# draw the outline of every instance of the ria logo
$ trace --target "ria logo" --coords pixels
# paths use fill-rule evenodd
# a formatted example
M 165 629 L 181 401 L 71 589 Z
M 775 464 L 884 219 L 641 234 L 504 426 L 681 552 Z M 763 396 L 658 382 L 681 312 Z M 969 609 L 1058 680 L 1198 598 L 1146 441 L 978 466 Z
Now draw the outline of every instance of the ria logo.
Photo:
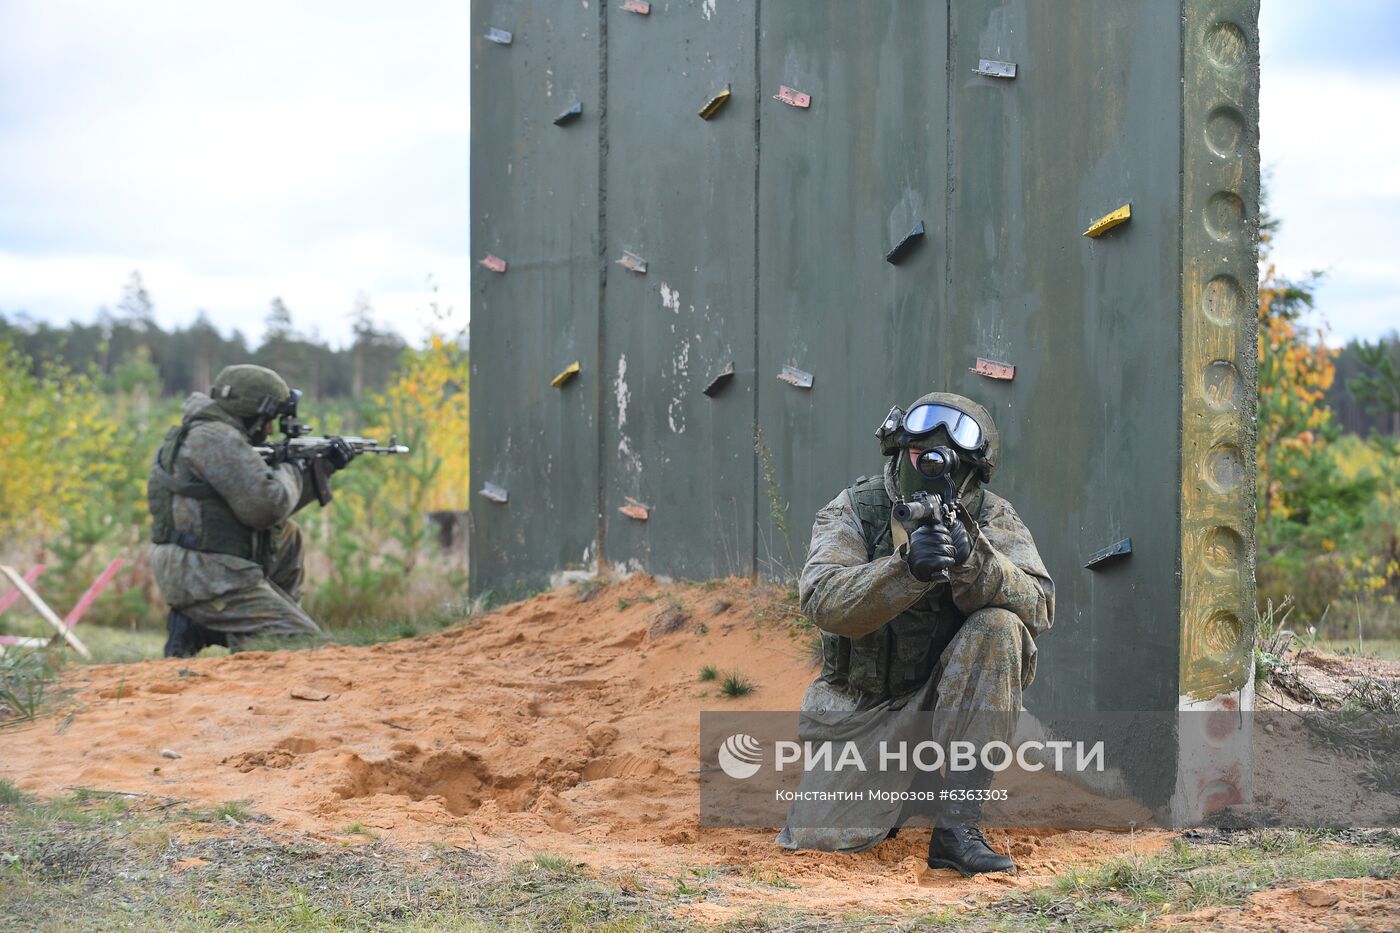
M 762 764 L 762 746 L 758 740 L 747 734 L 733 734 L 723 742 L 718 753 L 718 760 L 721 768 L 727 776 L 736 779 L 746 779 L 756 774 Z

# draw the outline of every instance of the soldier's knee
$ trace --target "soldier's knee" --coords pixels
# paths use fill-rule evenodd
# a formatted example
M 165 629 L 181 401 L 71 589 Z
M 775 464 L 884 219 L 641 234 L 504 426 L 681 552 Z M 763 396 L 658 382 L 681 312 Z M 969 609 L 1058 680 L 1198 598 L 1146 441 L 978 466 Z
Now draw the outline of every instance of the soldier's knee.
M 1021 620 L 1013 613 L 1002 608 L 989 607 L 974 612 L 967 618 L 959 634 L 963 637 L 1015 646 L 1019 651 L 1021 635 Z

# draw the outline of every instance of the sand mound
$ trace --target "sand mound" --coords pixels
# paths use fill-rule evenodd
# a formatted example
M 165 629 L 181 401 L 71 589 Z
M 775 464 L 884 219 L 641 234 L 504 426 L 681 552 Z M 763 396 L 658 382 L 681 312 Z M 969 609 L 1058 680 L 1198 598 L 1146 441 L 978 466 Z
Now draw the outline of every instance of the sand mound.
M 236 799 L 291 829 L 337 838 L 355 822 L 402 844 L 428 841 L 529 855 L 540 850 L 570 855 L 604 872 L 653 871 L 676 875 L 690 868 L 716 868 L 721 876 L 750 880 L 732 899 L 790 900 L 815 909 L 904 909 L 1039 884 L 1070 865 L 1161 846 L 1169 834 L 1051 833 L 993 834 L 1019 859 L 1021 875 L 967 880 L 922 866 L 928 831 L 913 830 L 860 856 L 783 852 L 766 831 L 702 830 L 697 825 L 700 709 L 795 709 L 814 672 L 807 635 L 780 621 L 791 609 L 772 589 L 745 581 L 666 587 L 636 575 L 590 594 L 562 589 L 502 608 L 463 627 L 426 637 L 364 648 L 341 647 L 80 669 L 67 679 L 75 694 L 73 708 L 5 736 L 0 775 L 47 796 L 75 786 L 158 794 L 205 804 Z M 758 689 L 732 700 L 696 676 L 705 664 L 745 674 Z

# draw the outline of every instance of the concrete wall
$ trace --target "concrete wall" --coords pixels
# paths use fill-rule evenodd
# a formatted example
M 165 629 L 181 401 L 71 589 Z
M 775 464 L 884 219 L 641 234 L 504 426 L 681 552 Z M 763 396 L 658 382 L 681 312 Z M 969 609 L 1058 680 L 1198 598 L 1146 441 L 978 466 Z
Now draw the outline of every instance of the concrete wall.
M 791 0 L 654 0 L 646 17 L 623 9 L 621 0 L 478 0 L 473 5 L 472 258 L 492 253 L 510 262 L 505 275 L 477 267 L 473 284 L 473 476 L 509 489 L 506 505 L 474 497 L 472 575 L 476 591 L 541 585 L 552 571 L 604 562 L 689 578 L 753 572 L 782 576 L 801 566 L 813 512 L 857 477 L 881 469 L 873 431 L 887 409 L 937 387 L 973 396 L 993 410 L 1005 439 L 1005 461 L 991 487 L 1017 505 L 1058 584 L 1057 629 L 1042 640 L 1041 678 L 1027 699 L 1034 708 L 1174 709 L 1182 692 L 1238 690 L 1251 584 L 1252 480 L 1245 451 L 1254 373 L 1249 351 L 1257 193 L 1257 78 L 1253 4 L 1220 2 Z M 1234 283 L 1227 344 L 1200 335 L 1205 269 L 1228 247 Z M 1192 391 L 1205 378 L 1214 386 L 1211 416 L 1235 433 L 1196 442 Z M 1182 579 L 1213 554 L 1213 601 L 1189 620 Z M 1081 235 L 1093 220 L 1131 202 L 1132 220 L 1096 240 Z M 1222 146 L 1237 163 L 1234 201 L 1213 199 Z M 1131 536 L 1132 556 L 1092 571 L 1083 567 L 1092 552 Z M 1229 488 L 1196 513 L 1183 503 L 1209 472 Z M 927 235 L 897 266 L 884 254 L 921 220 Z M 969 372 L 979 357 L 1015 365 L 1012 382 Z M 974 74 L 981 58 L 1016 63 L 1014 80 Z M 812 95 L 807 110 L 773 100 L 781 84 Z M 806 390 L 776 379 L 785 364 L 814 375 Z M 696 110 L 727 85 L 730 99 L 709 121 Z M 713 398 L 701 390 L 731 362 L 737 375 Z M 1223 79 L 1236 95 L 1228 110 L 1204 100 Z M 559 389 L 549 379 L 576 359 L 582 373 Z M 647 260 L 645 275 L 615 263 L 627 249 Z M 564 127 L 549 121 L 577 100 L 584 116 Z M 631 500 L 651 507 L 645 522 L 617 511 Z M 514 33 L 509 47 L 484 40 L 490 27 Z M 1192 234 L 1204 210 L 1217 226 Z

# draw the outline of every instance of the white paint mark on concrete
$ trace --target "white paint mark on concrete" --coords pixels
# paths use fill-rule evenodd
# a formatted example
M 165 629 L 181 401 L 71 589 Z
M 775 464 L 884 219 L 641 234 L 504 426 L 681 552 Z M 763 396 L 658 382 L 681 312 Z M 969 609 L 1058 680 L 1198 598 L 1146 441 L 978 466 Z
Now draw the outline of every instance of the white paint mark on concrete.
M 617 375 L 614 384 L 614 391 L 617 408 L 617 425 L 620 438 L 618 446 L 618 453 L 624 465 L 639 473 L 641 469 L 640 457 L 631 446 L 629 437 L 625 431 L 627 416 L 627 408 L 630 401 L 630 390 L 626 382 L 626 372 L 627 366 L 625 354 L 620 354 Z
M 681 347 L 675 359 L 674 366 L 677 375 L 684 377 L 688 375 L 688 363 L 690 346 L 690 342 L 688 338 L 683 338 Z
M 711 19 L 715 15 L 716 9 L 716 0 L 703 0 L 702 7 L 702 13 L 707 21 Z
M 627 406 L 630 399 L 630 392 L 626 383 L 626 359 L 625 353 L 620 355 L 617 376 L 614 384 L 615 398 L 618 410 L 617 423 L 620 430 L 626 423 Z
M 663 306 L 675 313 L 679 314 L 680 298 L 678 290 L 671 289 L 666 282 L 662 282 L 660 286 L 660 292 Z

